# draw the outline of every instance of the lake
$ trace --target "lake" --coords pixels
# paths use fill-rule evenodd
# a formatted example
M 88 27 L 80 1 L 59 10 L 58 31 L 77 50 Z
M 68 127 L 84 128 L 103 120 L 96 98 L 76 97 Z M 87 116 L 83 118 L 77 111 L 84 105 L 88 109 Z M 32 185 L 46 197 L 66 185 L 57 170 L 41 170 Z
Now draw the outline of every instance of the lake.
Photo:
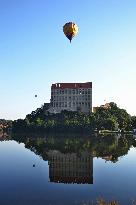
M 21 135 L 11 135 L 13 136 L 3 135 L 0 136 L 0 204 L 5 205 L 13 204 L 16 205 L 66 205 L 88 205 L 100 198 L 107 200 L 115 200 L 124 205 L 132 204 L 136 199 L 136 138 L 132 135 L 113 135 L 87 136 L 83 135 L 79 136 L 73 135 L 57 135 L 43 136 L 32 134 L 28 136 L 26 133 Z

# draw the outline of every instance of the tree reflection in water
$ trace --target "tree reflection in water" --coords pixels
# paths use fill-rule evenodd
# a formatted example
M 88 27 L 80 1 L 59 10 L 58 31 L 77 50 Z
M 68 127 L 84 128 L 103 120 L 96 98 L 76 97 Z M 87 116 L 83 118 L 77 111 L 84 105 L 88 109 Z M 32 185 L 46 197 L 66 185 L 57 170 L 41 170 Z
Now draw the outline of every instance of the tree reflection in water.
M 126 155 L 131 147 L 136 145 L 136 141 L 132 135 L 113 135 L 107 134 L 109 135 L 91 136 L 77 136 L 73 135 L 65 136 L 54 135 L 50 136 L 36 136 L 32 135 L 32 136 L 15 135 L 11 137 L 19 143 L 24 143 L 26 148 L 30 149 L 32 151 L 36 154 L 42 157 L 43 160 L 48 160 L 49 168 L 49 176 L 50 182 L 61 183 L 72 183 L 93 184 L 93 158 L 95 157 L 104 159 L 106 161 L 110 161 L 114 163 L 118 161 L 120 157 Z

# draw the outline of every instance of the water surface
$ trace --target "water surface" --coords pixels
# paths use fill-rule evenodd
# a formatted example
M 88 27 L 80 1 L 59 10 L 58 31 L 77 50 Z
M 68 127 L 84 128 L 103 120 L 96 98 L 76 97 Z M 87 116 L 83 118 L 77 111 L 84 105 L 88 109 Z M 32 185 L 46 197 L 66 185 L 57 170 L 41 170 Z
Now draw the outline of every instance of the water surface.
M 132 136 L 115 136 L 111 135 L 105 136 L 43 136 L 33 137 L 35 136 L 20 135 L 22 136 L 13 136 L 9 138 L 1 138 L 0 145 L 0 204 L 5 205 L 11 204 L 18 205 L 45 205 L 43 204 L 52 205 L 67 205 L 92 204 L 92 202 L 101 197 L 107 200 L 117 199 L 122 204 L 132 204 L 132 200 L 136 200 L 136 139 Z

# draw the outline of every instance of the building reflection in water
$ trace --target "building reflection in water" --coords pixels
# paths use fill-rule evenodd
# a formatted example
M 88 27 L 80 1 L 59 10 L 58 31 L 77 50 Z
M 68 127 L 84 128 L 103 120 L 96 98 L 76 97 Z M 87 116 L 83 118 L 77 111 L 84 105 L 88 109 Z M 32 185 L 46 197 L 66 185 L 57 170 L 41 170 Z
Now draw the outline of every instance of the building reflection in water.
M 19 138 L 16 134 L 13 139 L 24 143 L 26 148 L 30 149 L 32 151 L 37 155 L 42 156 L 43 160 L 48 161 L 49 167 L 49 181 L 57 183 L 65 183 L 88 184 L 93 184 L 93 157 L 101 158 L 105 160 L 105 162 L 109 161 L 116 164 L 120 157 L 126 155 L 131 147 L 136 147 L 136 141 L 133 135 L 121 135 L 123 134 L 116 135 L 106 134 L 108 135 L 101 134 L 101 135 L 89 137 L 89 138 L 78 137 L 74 138 L 70 137 L 64 137 L 59 138 L 55 136 L 56 137 L 45 137 L 47 138 L 39 137 L 23 137 Z
M 50 150 L 48 153 L 49 174 L 49 176 L 50 182 L 61 183 L 68 183 L 87 184 L 93 184 L 93 157 L 87 152 L 83 152 L 79 155 L 78 155 L 75 153 L 70 153 L 64 154 L 58 151 L 54 150 Z

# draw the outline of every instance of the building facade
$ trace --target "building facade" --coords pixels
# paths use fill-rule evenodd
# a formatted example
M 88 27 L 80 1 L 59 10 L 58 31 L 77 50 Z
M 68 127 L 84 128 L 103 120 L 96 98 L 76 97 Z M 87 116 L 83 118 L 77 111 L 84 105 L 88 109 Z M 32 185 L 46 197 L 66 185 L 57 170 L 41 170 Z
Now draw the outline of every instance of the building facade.
M 92 82 L 88 82 L 86 83 L 60 83 L 52 84 L 51 89 L 51 107 L 49 110 L 49 112 L 56 113 L 58 113 L 62 111 L 62 110 L 75 111 L 80 111 L 84 113 L 87 113 L 92 112 Z

